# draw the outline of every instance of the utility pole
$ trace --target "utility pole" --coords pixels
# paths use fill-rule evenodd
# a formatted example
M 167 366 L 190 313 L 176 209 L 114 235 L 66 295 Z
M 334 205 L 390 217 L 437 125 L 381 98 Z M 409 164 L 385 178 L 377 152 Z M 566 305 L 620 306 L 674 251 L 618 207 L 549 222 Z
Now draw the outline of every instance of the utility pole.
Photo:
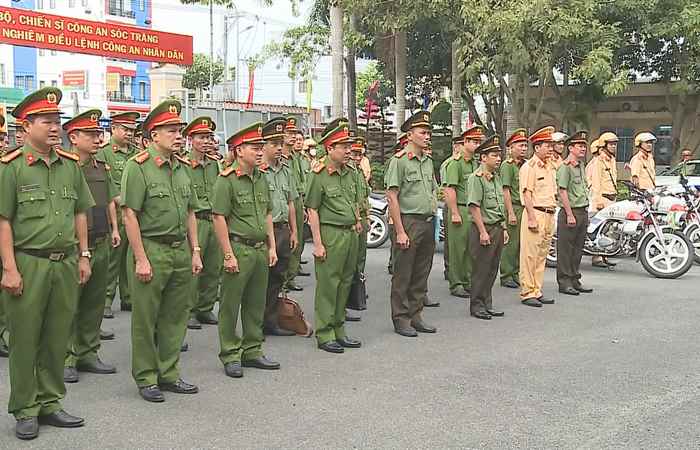
M 214 77 L 213 73 L 214 63 L 214 41 L 213 18 L 213 6 L 214 0 L 209 0 L 210 32 L 210 71 L 209 90 L 210 100 L 213 100 L 213 95 Z

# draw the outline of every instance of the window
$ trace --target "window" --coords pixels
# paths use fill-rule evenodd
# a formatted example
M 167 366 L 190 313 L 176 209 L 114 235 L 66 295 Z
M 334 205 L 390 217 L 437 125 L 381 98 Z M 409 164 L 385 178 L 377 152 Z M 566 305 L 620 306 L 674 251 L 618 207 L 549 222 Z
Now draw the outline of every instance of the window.
M 307 82 L 306 80 L 302 80 L 298 82 L 298 92 L 303 94 L 307 92 Z
M 34 75 L 15 75 L 15 88 L 22 89 L 28 91 L 34 91 Z
M 56 50 L 50 50 L 50 55 L 52 56 L 56 56 L 57 53 Z
M 83 0 L 81 1 L 82 7 L 87 7 L 88 5 L 88 0 Z
M 131 0 L 109 0 L 109 8 L 108 12 L 110 15 L 123 16 L 121 17 L 135 18 L 135 14 L 131 8 Z
M 139 0 L 139 10 L 141 11 L 145 11 L 146 5 L 146 1 L 144 0 Z
M 41 89 L 45 87 L 45 82 L 44 80 L 40 80 L 39 83 L 39 88 Z
M 75 8 L 76 4 L 76 0 L 69 0 L 69 8 Z
M 49 0 L 50 9 L 56 9 L 56 0 Z
M 45 50 L 43 49 L 38 49 L 38 56 L 45 56 Z
M 44 9 L 44 0 L 37 0 L 36 3 L 36 8 L 39 9 Z
M 142 81 L 140 82 L 139 83 L 139 98 L 141 101 L 145 101 L 147 100 L 146 93 L 146 82 Z
M 618 162 L 627 162 L 630 160 L 633 153 L 634 145 L 634 129 L 630 128 L 619 128 L 601 128 L 601 134 L 605 132 L 611 132 L 617 135 L 618 139 L 617 153 L 616 158 Z
M 6 81 L 5 74 L 5 65 L 1 63 L 0 64 L 0 85 L 5 85 Z
M 30 91 L 32 91 L 35 89 L 35 85 L 34 76 L 30 75 L 27 75 L 26 78 L 26 89 Z
M 53 87 L 57 87 L 57 80 L 52 80 L 51 82 L 51 86 Z

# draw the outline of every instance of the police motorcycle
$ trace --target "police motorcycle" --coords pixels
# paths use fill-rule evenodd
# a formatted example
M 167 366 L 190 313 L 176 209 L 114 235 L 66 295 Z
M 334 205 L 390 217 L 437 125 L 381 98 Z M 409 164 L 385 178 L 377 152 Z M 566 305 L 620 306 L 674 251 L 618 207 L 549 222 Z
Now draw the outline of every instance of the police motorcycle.
M 369 218 L 369 229 L 367 235 L 367 248 L 377 248 L 383 245 L 389 237 L 388 214 L 388 203 L 385 195 L 372 192 L 369 196 L 370 209 Z
M 688 178 L 681 174 L 679 178 L 679 185 L 675 186 L 665 186 L 658 189 L 662 192 L 666 192 L 682 200 L 684 204 L 677 204 L 672 206 L 675 211 L 681 211 L 685 213 L 681 215 L 679 224 L 673 224 L 682 229 L 684 233 L 690 240 L 694 248 L 694 258 L 696 263 L 700 264 L 700 191 L 694 187 L 690 186 Z
M 589 222 L 584 249 L 585 254 L 593 256 L 618 257 L 635 256 L 649 274 L 657 278 L 674 279 L 684 275 L 693 265 L 695 254 L 693 244 L 678 224 L 685 223 L 686 212 L 675 197 L 668 195 L 656 195 L 637 188 L 631 182 L 624 182 L 630 192 L 630 199 L 616 202 L 597 212 Z M 547 257 L 548 265 L 556 264 L 556 235 L 553 240 Z

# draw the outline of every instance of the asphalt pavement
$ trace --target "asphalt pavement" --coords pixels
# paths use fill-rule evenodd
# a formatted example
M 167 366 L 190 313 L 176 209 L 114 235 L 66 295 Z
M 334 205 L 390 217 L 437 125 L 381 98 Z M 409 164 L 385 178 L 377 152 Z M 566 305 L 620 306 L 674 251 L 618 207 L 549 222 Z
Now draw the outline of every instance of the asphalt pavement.
M 130 374 L 129 313 L 117 312 L 115 319 L 104 321 L 103 328 L 115 331 L 118 339 L 103 343 L 102 360 L 118 365 L 119 373 L 112 375 L 81 374 L 81 382 L 69 386 L 64 409 L 87 419 L 85 428 L 71 430 L 42 427 L 38 439 L 25 443 L 14 438 L 14 419 L 8 415 L 0 421 L 0 449 L 223 448 L 259 449 L 294 448 L 585 448 L 615 448 L 680 449 L 700 447 L 700 325 L 700 266 L 676 281 L 653 279 L 633 260 L 621 260 L 614 273 L 591 267 L 589 257 L 583 263 L 584 282 L 596 292 L 575 297 L 556 294 L 554 270 L 546 269 L 545 293 L 556 298 L 556 304 L 537 309 L 519 305 L 517 291 L 496 287 L 494 303 L 506 316 L 487 321 L 470 318 L 465 300 L 451 297 L 442 275 L 442 253 L 435 254 L 429 295 L 442 306 L 425 310 L 425 320 L 439 328 L 438 334 L 406 339 L 393 333 L 389 311 L 390 276 L 386 273 L 387 248 L 369 250 L 367 267 L 370 302 L 361 322 L 348 324 L 350 335 L 363 339 L 363 347 L 338 356 L 317 350 L 314 339 L 269 337 L 264 347 L 266 355 L 281 362 L 281 371 L 246 369 L 244 379 L 227 379 L 218 360 L 218 336 L 215 326 L 188 332 L 190 351 L 181 355 L 182 378 L 199 385 L 200 394 L 189 396 L 166 393 L 166 403 L 151 404 L 141 400 Z M 313 322 L 313 278 L 297 278 L 306 289 L 294 296 L 301 302 L 308 318 Z M 7 405 L 9 391 L 7 359 L 0 359 L 0 405 Z M 310 258 L 310 244 L 304 256 Z

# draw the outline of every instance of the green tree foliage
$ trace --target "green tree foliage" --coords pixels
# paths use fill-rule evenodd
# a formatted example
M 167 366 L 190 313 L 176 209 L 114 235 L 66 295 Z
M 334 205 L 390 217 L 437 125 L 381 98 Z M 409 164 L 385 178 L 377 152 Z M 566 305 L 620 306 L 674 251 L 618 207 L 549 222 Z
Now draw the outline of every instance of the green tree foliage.
M 210 71 L 212 68 L 210 57 L 205 54 L 197 53 L 193 55 L 193 64 L 186 68 L 183 80 L 183 87 L 200 92 L 209 86 L 210 76 Z M 222 59 L 217 59 L 213 65 L 214 83 L 218 83 L 223 79 L 224 69 L 224 65 Z
M 280 40 L 266 45 L 258 57 L 259 60 L 276 59 L 289 66 L 289 77 L 295 79 L 311 79 L 319 60 L 322 56 L 330 54 L 329 38 L 330 34 L 329 28 L 310 24 L 287 29 Z

